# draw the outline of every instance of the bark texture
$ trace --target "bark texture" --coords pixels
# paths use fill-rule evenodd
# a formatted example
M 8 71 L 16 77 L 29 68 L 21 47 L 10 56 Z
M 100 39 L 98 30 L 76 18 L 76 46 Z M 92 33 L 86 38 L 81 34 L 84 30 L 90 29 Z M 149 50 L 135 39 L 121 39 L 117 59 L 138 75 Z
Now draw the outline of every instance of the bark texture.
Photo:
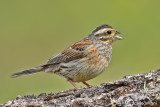
M 62 91 L 57 93 L 51 93 L 47 95 L 46 93 L 41 93 L 41 94 L 37 96 L 33 95 L 18 96 L 13 100 L 7 102 L 7 103 L 0 105 L 0 107 L 4 107 L 8 106 L 17 107 L 48 107 L 52 106 L 59 107 L 160 107 L 160 69 L 158 69 L 158 70 L 143 74 L 139 74 L 132 76 L 126 76 L 122 79 L 114 82 L 103 83 L 99 86 L 91 86 L 86 88 L 72 89 L 66 91 Z

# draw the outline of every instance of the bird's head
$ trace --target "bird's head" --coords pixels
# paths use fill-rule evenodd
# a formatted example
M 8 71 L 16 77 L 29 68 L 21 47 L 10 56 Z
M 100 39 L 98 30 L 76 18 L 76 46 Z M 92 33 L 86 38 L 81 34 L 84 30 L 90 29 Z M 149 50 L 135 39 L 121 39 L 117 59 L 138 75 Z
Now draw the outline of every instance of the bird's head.
M 116 34 L 121 34 L 121 32 L 114 29 L 109 25 L 105 24 L 102 25 L 98 26 L 92 33 L 90 36 L 91 38 L 92 36 L 92 38 L 97 40 L 98 39 L 101 43 L 108 44 L 112 44 L 115 40 L 119 40 L 124 39 Z

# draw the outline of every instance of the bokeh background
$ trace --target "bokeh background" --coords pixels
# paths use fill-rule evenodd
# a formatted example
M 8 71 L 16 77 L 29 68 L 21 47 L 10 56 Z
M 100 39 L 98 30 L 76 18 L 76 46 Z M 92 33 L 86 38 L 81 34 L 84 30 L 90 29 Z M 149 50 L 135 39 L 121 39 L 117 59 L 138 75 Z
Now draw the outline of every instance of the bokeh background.
M 98 85 L 104 82 L 114 81 L 120 79 L 125 75 L 133 75 L 139 73 L 143 73 L 160 68 L 160 16 L 159 12 L 160 10 L 159 1 L 149 0 L 136 0 L 132 1 L 122 0 L 101 0 L 97 1 L 89 0 L 81 0 L 77 1 L 73 0 L 25 0 L 1 0 L 0 3 L 0 103 L 3 103 L 15 98 L 18 95 L 34 94 L 37 95 L 43 92 L 47 93 L 56 92 L 73 88 L 65 79 L 54 75 L 43 73 L 17 78 L 10 78 L 10 75 L 21 70 L 26 69 L 44 64 L 49 58 L 65 49 L 71 44 L 87 36 L 98 26 L 102 24 L 110 24 L 116 29 L 124 33 L 123 36 L 124 40 L 118 41 L 114 44 L 112 60 L 109 66 L 105 72 L 96 78 L 87 82 L 93 85 Z M 80 83 L 78 83 L 79 86 L 84 86 Z

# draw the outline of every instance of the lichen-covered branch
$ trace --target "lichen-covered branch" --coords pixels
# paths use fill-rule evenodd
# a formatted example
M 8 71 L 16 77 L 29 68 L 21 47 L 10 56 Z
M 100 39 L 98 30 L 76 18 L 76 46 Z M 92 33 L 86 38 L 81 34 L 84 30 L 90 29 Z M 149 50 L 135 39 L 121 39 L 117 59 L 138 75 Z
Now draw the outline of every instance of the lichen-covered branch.
M 38 96 L 33 95 L 29 95 L 23 96 L 24 97 L 19 96 L 15 99 L 7 102 L 7 103 L 0 105 L 1 106 L 12 106 L 12 107 L 16 106 L 20 107 L 24 106 L 33 107 L 40 107 L 53 106 L 60 107 L 58 106 L 67 107 L 89 107 L 87 106 L 94 107 L 112 107 L 125 107 L 123 106 L 130 107 L 160 107 L 160 68 L 159 70 L 153 71 L 149 73 L 143 74 L 139 74 L 132 76 L 125 76 L 123 79 L 115 81 L 116 82 L 103 83 L 99 86 L 91 86 L 87 88 L 74 89 L 66 90 L 68 91 L 63 91 L 56 93 L 51 93 L 47 95 L 47 94 L 43 93 Z

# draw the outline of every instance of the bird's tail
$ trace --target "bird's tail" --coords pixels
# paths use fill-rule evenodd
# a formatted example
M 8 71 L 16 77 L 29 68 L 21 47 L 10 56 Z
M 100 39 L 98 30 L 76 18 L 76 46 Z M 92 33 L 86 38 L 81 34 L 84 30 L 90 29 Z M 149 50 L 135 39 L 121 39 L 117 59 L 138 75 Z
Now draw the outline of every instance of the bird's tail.
M 37 67 L 33 68 L 25 70 L 12 74 L 11 77 L 18 77 L 23 75 L 27 75 L 40 72 L 44 70 L 46 68 L 44 67 Z

